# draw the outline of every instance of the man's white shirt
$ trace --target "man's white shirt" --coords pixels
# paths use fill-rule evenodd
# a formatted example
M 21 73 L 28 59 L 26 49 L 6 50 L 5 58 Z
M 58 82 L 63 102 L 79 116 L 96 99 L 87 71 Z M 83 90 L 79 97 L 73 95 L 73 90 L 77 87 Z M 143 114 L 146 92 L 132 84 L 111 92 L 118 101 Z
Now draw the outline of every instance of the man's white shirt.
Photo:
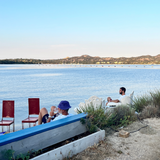
M 125 97 L 127 95 L 121 95 L 118 100 L 121 102 L 121 99 Z
M 59 116 L 52 120 L 53 121 L 54 121 L 65 118 L 72 116 L 74 115 L 72 114 L 64 115 L 60 114 Z

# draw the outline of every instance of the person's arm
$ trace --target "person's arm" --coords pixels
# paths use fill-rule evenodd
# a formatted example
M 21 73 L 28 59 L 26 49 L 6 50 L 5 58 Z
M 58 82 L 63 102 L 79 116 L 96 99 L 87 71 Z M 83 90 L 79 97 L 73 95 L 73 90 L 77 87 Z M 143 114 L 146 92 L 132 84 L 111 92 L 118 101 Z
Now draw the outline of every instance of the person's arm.
M 53 120 L 60 115 L 58 114 L 60 113 L 57 113 L 52 116 L 49 116 L 48 121 L 47 119 L 47 123 L 51 121 L 52 120 Z M 51 114 L 50 113 L 50 115 L 51 115 Z
M 49 117 L 47 121 L 48 124 L 51 120 L 51 117 Z
M 51 121 L 53 116 L 55 116 L 55 114 L 52 110 L 52 108 L 48 118 L 47 123 Z
M 116 103 L 120 102 L 118 99 L 114 100 L 110 99 L 112 100 L 110 100 L 106 103 L 106 107 L 107 106 L 109 102 L 113 102 Z
M 116 100 L 112 100 L 109 102 L 115 102 L 116 103 L 120 102 L 117 98 Z

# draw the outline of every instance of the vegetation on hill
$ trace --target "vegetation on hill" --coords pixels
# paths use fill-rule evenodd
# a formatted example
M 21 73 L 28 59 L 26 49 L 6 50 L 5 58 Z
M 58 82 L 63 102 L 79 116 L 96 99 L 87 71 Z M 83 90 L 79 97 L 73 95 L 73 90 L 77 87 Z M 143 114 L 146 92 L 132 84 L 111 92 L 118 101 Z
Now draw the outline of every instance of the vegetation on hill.
M 92 57 L 88 55 L 84 55 L 75 57 L 69 57 L 61 59 L 51 59 L 47 60 L 33 59 L 8 59 L 0 60 L 0 64 L 160 64 L 160 54 L 156 56 L 145 55 L 147 56 L 131 57 L 130 58 L 122 57 L 118 58 L 108 57 L 103 58 L 99 57 Z

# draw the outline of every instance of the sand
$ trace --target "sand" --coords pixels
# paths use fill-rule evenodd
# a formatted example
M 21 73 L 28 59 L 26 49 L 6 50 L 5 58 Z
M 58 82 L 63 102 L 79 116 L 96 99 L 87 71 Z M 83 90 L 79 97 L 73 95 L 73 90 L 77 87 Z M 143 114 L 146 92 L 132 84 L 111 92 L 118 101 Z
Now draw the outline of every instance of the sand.
M 139 129 L 147 124 L 148 126 L 136 132 L 130 134 L 128 138 L 123 138 L 118 136 L 118 133 L 113 131 L 110 129 L 106 129 L 106 139 L 98 144 L 95 145 L 78 154 L 71 158 L 71 160 L 160 160 L 160 119 L 152 118 L 154 119 L 145 119 L 142 123 L 138 121 L 135 122 L 128 126 L 124 128 L 122 128 L 126 131 L 131 132 Z

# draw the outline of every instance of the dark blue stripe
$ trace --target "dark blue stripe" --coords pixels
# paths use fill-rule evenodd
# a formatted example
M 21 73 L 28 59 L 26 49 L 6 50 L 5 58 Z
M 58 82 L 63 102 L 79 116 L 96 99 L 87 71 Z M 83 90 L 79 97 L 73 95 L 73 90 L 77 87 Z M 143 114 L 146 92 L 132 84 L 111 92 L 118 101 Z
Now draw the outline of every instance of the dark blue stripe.
M 65 125 L 78 121 L 82 118 L 85 118 L 87 114 L 81 113 L 82 114 L 75 115 L 62 119 L 52 122 L 40 125 L 33 127 L 18 131 L 11 133 L 1 136 L 0 137 L 0 146 L 6 145 L 6 144 L 21 140 L 28 137 L 45 132 L 49 130 L 51 130 Z

